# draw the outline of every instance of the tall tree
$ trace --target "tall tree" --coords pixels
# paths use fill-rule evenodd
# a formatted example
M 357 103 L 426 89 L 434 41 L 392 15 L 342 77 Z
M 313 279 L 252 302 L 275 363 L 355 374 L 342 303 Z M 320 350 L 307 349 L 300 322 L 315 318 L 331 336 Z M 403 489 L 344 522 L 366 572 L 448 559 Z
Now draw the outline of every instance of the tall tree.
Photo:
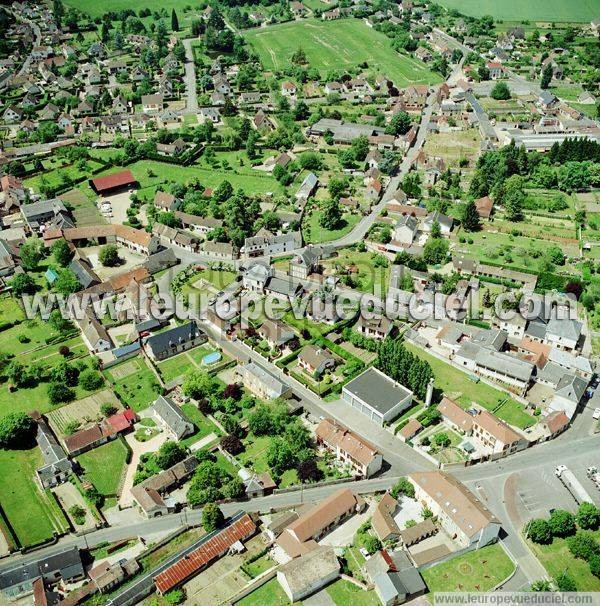
M 553 68 L 551 62 L 549 62 L 543 67 L 542 74 L 540 86 L 543 89 L 547 89 L 551 82 L 553 75 Z
M 466 204 L 463 205 L 461 215 L 461 221 L 463 228 L 467 231 L 475 231 L 479 229 L 480 225 L 480 220 L 476 205 L 473 200 L 469 200 Z
M 178 17 L 176 12 L 174 8 L 172 9 L 171 18 L 171 27 L 172 31 L 177 32 L 179 31 L 179 26 Z

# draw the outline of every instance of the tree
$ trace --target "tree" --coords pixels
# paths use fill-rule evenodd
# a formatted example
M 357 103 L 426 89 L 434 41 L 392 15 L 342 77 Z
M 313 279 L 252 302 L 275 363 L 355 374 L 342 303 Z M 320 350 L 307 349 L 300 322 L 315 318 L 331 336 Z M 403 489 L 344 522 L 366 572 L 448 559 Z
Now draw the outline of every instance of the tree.
M 534 592 L 547 592 L 551 591 L 551 585 L 549 581 L 543 579 L 533 582 L 530 587 L 530 590 Z
M 173 441 L 167 441 L 161 446 L 155 456 L 155 461 L 159 468 L 165 470 L 186 458 L 187 454 L 186 448 L 181 443 Z
M 107 402 L 101 405 L 100 409 L 101 413 L 106 417 L 108 417 L 113 415 L 117 412 L 117 408 L 112 404 Z
M 30 275 L 26 273 L 21 273 L 16 275 L 8 282 L 11 288 L 14 295 L 19 296 L 23 294 L 33 294 L 36 289 L 36 283 Z
M 165 601 L 172 606 L 176 606 L 183 603 L 185 600 L 185 592 L 181 589 L 172 590 L 167 592 L 164 596 Z
M 224 516 L 219 506 L 215 503 L 209 503 L 204 506 L 202 513 L 202 523 L 203 527 L 206 532 L 212 532 L 221 526 L 224 521 Z
M 324 228 L 328 230 L 334 230 L 339 226 L 342 219 L 342 212 L 339 200 L 333 198 L 329 198 L 323 203 L 321 215 L 319 219 L 319 224 Z
M 177 32 L 179 31 L 179 26 L 178 17 L 176 12 L 174 8 L 172 9 L 171 18 L 171 27 L 172 31 Z
M 361 543 L 363 548 L 371 555 L 377 552 L 382 548 L 382 544 L 380 540 L 375 536 L 368 533 L 364 533 L 361 537 Z
M 236 477 L 230 480 L 230 481 L 223 485 L 222 489 L 223 497 L 229 499 L 239 499 L 245 495 L 245 487 L 241 479 Z
M 69 402 L 75 399 L 75 392 L 69 387 L 66 384 L 57 382 L 49 382 L 47 389 L 47 393 L 50 403 L 54 405 L 60 403 Z
M 86 512 L 87 511 L 80 506 L 76 504 L 70 507 L 68 511 L 70 516 L 74 520 L 77 525 L 83 525 L 85 522 Z
M 571 513 L 565 510 L 555 509 L 551 514 L 548 522 L 553 535 L 559 537 L 566 537 L 572 535 L 576 532 L 575 518 Z
M 403 477 L 398 480 L 398 482 L 391 488 L 390 493 L 394 498 L 398 498 L 399 495 L 405 495 L 410 498 L 414 498 L 415 494 L 415 490 L 413 485 L 407 478 Z
M 435 219 L 432 224 L 430 233 L 430 237 L 434 239 L 436 239 L 441 238 L 442 234 L 441 233 L 441 229 L 439 221 Z
M 266 455 L 266 459 L 269 466 L 276 475 L 280 475 L 288 469 L 291 469 L 296 466 L 297 458 L 296 453 L 288 442 L 282 438 L 278 437 L 272 439 L 267 449 Z
M 185 395 L 198 400 L 211 397 L 216 394 L 219 389 L 219 384 L 206 372 L 202 370 L 195 370 L 185 376 L 182 388 Z
M 539 518 L 531 520 L 528 524 L 526 531 L 529 537 L 534 543 L 543 544 L 550 544 L 552 541 L 552 531 L 547 521 L 543 519 Z
M 507 100 L 511 98 L 510 90 L 506 82 L 502 81 L 497 81 L 490 93 L 491 97 L 496 100 Z
M 88 368 L 81 372 L 79 379 L 79 386 L 88 391 L 94 391 L 98 389 L 103 385 L 104 381 L 101 374 L 92 368 Z
M 7 448 L 21 448 L 27 446 L 34 439 L 37 425 L 33 419 L 28 415 L 22 412 L 12 412 L 0 419 L 0 446 Z
M 21 263 L 24 269 L 29 270 L 36 270 L 42 257 L 42 244 L 40 240 L 36 238 L 31 238 L 21 245 L 19 252 L 20 252 Z
M 62 267 L 68 266 L 72 259 L 73 254 L 67 242 L 63 237 L 55 242 L 52 246 L 52 252 L 57 263 Z
M 257 406 L 254 412 L 249 415 L 248 420 L 248 426 L 251 432 L 256 436 L 268 435 L 271 434 L 274 428 L 271 410 L 267 405 L 263 404 Z
M 423 252 L 423 258 L 427 264 L 432 265 L 442 263 L 446 258 L 449 246 L 447 240 L 440 238 L 437 239 L 433 238 L 429 238 L 426 243 Z
M 574 579 L 565 572 L 561 572 L 554 580 L 557 587 L 558 591 L 563 592 L 573 592 L 577 591 L 577 587 L 575 583 Z
M 543 89 L 548 89 L 552 79 L 553 75 L 553 68 L 551 62 L 549 62 L 543 67 L 542 74 L 540 86 Z
M 355 160 L 359 162 L 364 161 L 369 151 L 369 140 L 365 135 L 361 135 L 353 140 L 351 144 L 351 149 Z
M 237 436 L 233 435 L 226 435 L 221 438 L 220 444 L 222 448 L 231 454 L 236 455 L 243 451 L 244 447 L 241 441 Z
M 311 458 L 300 462 L 297 467 L 297 474 L 299 479 L 302 483 L 311 482 L 317 482 L 323 478 L 323 473 L 319 468 L 315 459 Z
M 77 384 L 80 372 L 78 368 L 68 362 L 63 358 L 57 365 L 52 368 L 50 375 L 51 381 L 72 387 Z
M 599 577 L 600 577 L 600 555 L 595 555 L 590 558 L 589 563 L 590 571 L 594 576 Z
M 412 125 L 412 121 L 410 116 L 406 111 L 401 111 L 394 114 L 391 119 L 390 122 L 386 128 L 386 133 L 397 136 L 406 134 L 410 129 Z
M 449 437 L 446 433 L 439 433 L 434 436 L 433 440 L 435 445 L 442 447 L 447 447 L 450 445 L 451 441 Z
M 114 267 L 120 264 L 121 260 L 118 253 L 118 249 L 116 245 L 109 244 L 104 246 L 100 249 L 99 255 L 98 257 L 101 264 L 106 267 Z
M 591 503 L 585 502 L 580 505 L 580 506 L 576 515 L 576 521 L 580 528 L 588 530 L 596 530 L 600 525 L 600 509 Z
M 50 314 L 48 318 L 48 325 L 54 330 L 59 333 L 64 333 L 73 328 L 72 322 L 68 319 L 63 317 L 61 311 L 58 309 L 54 309 Z
M 64 268 L 59 273 L 57 278 L 53 284 L 53 288 L 59 293 L 66 296 L 74 293 L 81 289 L 81 285 L 73 271 L 68 268 Z
M 513 175 L 504 181 L 504 192 L 502 198 L 505 210 L 505 218 L 509 221 L 521 221 L 523 217 L 523 208 L 525 197 L 523 186 L 523 179 L 518 175 Z
M 473 200 L 469 200 L 467 203 L 462 206 L 461 211 L 461 223 L 464 229 L 471 232 L 479 230 L 480 224 L 480 219 L 475 202 Z
M 566 539 L 568 547 L 571 552 L 575 557 L 589 561 L 591 557 L 600 553 L 600 547 L 593 534 L 589 531 L 579 531 L 576 535 L 571 536 Z

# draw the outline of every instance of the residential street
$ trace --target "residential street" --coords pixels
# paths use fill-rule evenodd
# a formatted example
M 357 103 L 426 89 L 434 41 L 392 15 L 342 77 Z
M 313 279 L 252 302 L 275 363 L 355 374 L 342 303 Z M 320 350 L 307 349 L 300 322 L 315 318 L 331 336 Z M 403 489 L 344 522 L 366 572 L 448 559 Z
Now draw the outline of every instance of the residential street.
M 197 113 L 198 109 L 198 105 L 196 79 L 194 56 L 192 45 L 193 39 L 188 38 L 183 40 L 183 44 L 185 49 L 186 58 L 185 67 L 184 65 L 185 73 L 184 79 L 186 88 L 186 113 Z

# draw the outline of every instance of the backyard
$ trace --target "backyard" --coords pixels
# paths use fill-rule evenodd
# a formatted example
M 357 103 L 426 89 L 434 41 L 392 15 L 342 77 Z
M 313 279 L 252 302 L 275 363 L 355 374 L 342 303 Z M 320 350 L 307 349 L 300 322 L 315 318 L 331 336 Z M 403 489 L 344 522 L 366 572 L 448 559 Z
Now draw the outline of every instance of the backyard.
M 40 450 L 36 447 L 30 449 L 18 450 L 0 450 L 0 484 L 3 488 L 0 492 L 0 505 L 17 539 L 22 546 L 32 545 L 50 539 L 55 531 L 62 532 L 67 528 L 67 523 L 61 511 L 50 492 L 42 492 L 36 478 L 36 470 L 43 462 Z
M 121 400 L 124 403 L 137 412 L 138 412 L 148 407 L 162 391 L 157 378 L 148 366 L 143 357 L 139 356 L 112 367 L 104 372 L 109 381 L 114 382 L 113 390 Z
M 93 484 L 100 493 L 106 496 L 116 496 L 121 482 L 122 474 L 128 458 L 128 449 L 123 440 L 119 436 L 118 438 L 78 456 L 77 460 L 84 470 L 85 478 Z
M 423 578 L 430 592 L 466 592 L 473 591 L 482 592 L 491 590 L 499 583 L 508 577 L 513 571 L 515 566 L 499 543 L 466 553 L 426 569 L 421 572 Z
M 303 221 L 302 228 L 303 238 L 306 243 L 323 243 L 335 240 L 349 233 L 360 220 L 360 215 L 347 213 L 343 215 L 339 226 L 335 229 L 326 229 L 320 225 L 321 210 L 315 210 L 305 215 Z
M 435 83 L 441 80 L 440 76 L 432 72 L 422 63 L 410 57 L 396 53 L 392 48 L 389 39 L 384 35 L 365 25 L 360 19 L 344 19 L 335 21 L 305 20 L 246 31 L 244 36 L 257 52 L 266 70 L 281 70 L 290 66 L 292 53 L 299 48 L 303 50 L 311 67 L 318 69 L 323 75 L 332 70 L 350 69 L 362 63 L 367 63 L 374 74 L 382 74 L 390 78 L 398 88 L 403 87 L 410 83 Z

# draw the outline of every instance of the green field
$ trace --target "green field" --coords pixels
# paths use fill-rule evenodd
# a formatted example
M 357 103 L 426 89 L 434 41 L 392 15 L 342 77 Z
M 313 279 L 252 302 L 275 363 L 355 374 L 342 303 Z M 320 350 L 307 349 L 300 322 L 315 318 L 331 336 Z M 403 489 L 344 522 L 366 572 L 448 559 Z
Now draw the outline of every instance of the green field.
M 100 493 L 106 496 L 115 496 L 119 488 L 122 471 L 126 463 L 128 452 L 126 447 L 121 438 L 118 438 L 81 455 L 77 459 L 84 470 L 86 479 L 90 481 Z
M 422 571 L 422 577 L 431 592 L 448 592 L 489 591 L 511 574 L 515 567 L 499 543 L 476 550 L 472 551 Z
M 306 214 L 303 221 L 302 230 L 304 241 L 307 243 L 323 243 L 338 239 L 349 233 L 356 225 L 360 221 L 360 216 L 356 214 L 351 214 L 347 213 L 343 217 L 339 228 L 332 230 L 328 230 L 320 225 L 320 219 L 321 211 L 316 210 L 308 214 Z
M 51 495 L 42 491 L 35 476 L 36 469 L 43 463 L 40 450 L 36 447 L 28 450 L 0 450 L 0 505 L 14 532 L 21 545 L 32 545 L 51 538 L 55 531 L 62 531 L 66 529 L 67 524 L 61 511 Z
M 325 589 L 336 606 L 344 606 L 351 604 L 354 606 L 379 606 L 380 602 L 374 590 L 366 591 L 361 589 L 349 581 L 344 579 L 339 579 Z
M 148 407 L 156 398 L 161 392 L 161 388 L 156 377 L 143 358 L 139 356 L 138 357 L 128 360 L 105 371 L 105 374 L 109 380 L 114 381 L 114 391 L 120 398 L 125 403 L 138 412 Z
M 569 550 L 565 539 L 557 537 L 555 537 L 550 545 L 541 545 L 528 541 L 528 545 L 551 577 L 556 578 L 560 573 L 565 572 L 572 577 L 575 582 L 578 591 L 600 591 L 600 580 L 591 573 L 588 563 L 584 560 L 575 558 Z M 600 530 L 593 533 L 598 541 L 600 538 Z
M 263 585 L 236 603 L 236 606 L 288 606 L 290 602 L 277 580 L 274 578 Z
M 467 15 L 479 17 L 485 15 L 490 15 L 497 19 L 544 21 L 573 22 L 588 22 L 599 17 L 600 7 L 598 0 L 579 0 L 575 2 L 568 2 L 562 0 L 441 0 L 438 3 L 450 9 L 455 9 Z
M 126 0 L 106 0 L 100 4 L 92 0 L 65 0 L 65 5 L 76 8 L 94 17 L 102 15 L 110 11 L 118 11 L 132 8 L 131 3 Z M 179 12 L 183 12 L 184 7 L 189 6 L 190 2 L 187 0 L 170 0 L 166 3 L 160 0 L 149 0 L 143 3 L 143 8 L 147 8 L 153 11 L 159 11 L 164 8 L 170 12 L 173 7 Z
M 310 66 L 316 68 L 324 75 L 327 71 L 353 68 L 366 61 L 373 75 L 379 73 L 391 78 L 396 86 L 403 87 L 410 83 L 432 83 L 441 81 L 441 77 L 431 71 L 421 62 L 410 57 L 400 55 L 392 49 L 388 38 L 357 19 L 345 19 L 334 21 L 307 20 L 251 30 L 245 33 L 245 37 L 257 52 L 266 70 L 281 70 L 290 65 L 290 58 L 293 52 L 299 48 L 304 50 Z

